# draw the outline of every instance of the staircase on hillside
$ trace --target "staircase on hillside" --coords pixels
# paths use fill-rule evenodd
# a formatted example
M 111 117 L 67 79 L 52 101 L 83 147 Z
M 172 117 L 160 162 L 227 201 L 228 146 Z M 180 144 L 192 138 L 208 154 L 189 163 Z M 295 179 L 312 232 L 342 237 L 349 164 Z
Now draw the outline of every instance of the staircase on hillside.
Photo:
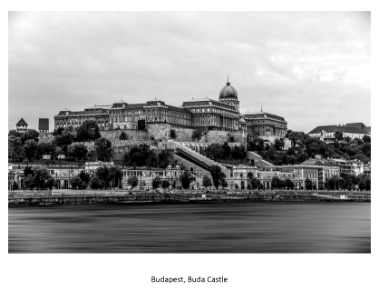
M 182 153 L 184 153 L 195 161 L 198 160 L 205 166 L 208 171 L 211 166 L 215 165 L 219 166 L 224 174 L 228 177 L 229 172 L 227 168 L 223 165 L 205 156 L 204 156 L 181 143 L 174 141 L 169 140 L 167 143 L 167 147 L 171 149 L 176 149 L 174 150 L 180 149 Z

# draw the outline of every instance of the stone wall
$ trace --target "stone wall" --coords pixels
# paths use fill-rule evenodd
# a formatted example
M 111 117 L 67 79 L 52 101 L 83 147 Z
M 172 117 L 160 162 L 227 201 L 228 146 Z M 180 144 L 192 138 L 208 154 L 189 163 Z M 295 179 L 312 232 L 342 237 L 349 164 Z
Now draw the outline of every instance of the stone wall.
M 101 137 L 103 137 L 111 141 L 119 140 L 119 138 L 122 132 L 125 132 L 128 141 L 140 142 L 148 139 L 148 132 L 140 130 L 136 130 L 125 129 L 121 130 L 114 130 L 100 131 Z
M 170 138 L 170 132 L 171 126 L 168 124 L 149 124 L 145 127 L 147 128 L 148 136 L 149 139 L 153 138 L 156 140 L 163 139 L 161 140 L 166 140 Z
M 224 142 L 228 142 L 229 140 L 229 132 L 223 131 L 208 131 L 208 132 L 205 136 L 205 142 L 208 143 L 213 143 L 224 144 Z
M 239 131 L 232 132 L 214 131 L 209 131 L 205 137 L 205 143 L 216 143 L 223 144 L 226 142 L 230 142 L 232 137 L 234 141 L 234 143 L 238 143 L 244 145 L 246 148 L 247 144 L 247 134 Z
M 194 129 L 182 128 L 176 128 L 178 129 L 174 129 L 176 133 L 177 136 L 175 140 L 179 142 L 188 142 L 192 141 L 192 136 Z
M 129 130 L 120 130 L 100 131 L 102 137 L 109 139 L 115 145 L 115 141 L 119 141 L 119 138 L 122 132 L 125 132 L 127 136 L 129 141 L 136 143 L 150 142 L 153 137 L 155 141 L 160 140 L 167 141 L 170 137 L 171 124 L 147 124 L 147 131 Z M 217 143 L 222 144 L 225 142 L 230 142 L 231 138 L 233 138 L 234 142 L 240 144 L 247 145 L 247 134 L 239 131 L 234 132 L 216 131 L 208 131 L 198 142 L 202 144 L 206 144 Z M 192 136 L 194 129 L 182 128 L 174 128 L 177 136 L 175 140 L 178 142 L 195 142 L 192 140 Z
M 234 141 L 235 142 L 243 144 L 246 148 L 247 144 L 247 134 L 246 132 L 236 131 L 234 132 L 229 132 L 229 137 L 233 137 Z

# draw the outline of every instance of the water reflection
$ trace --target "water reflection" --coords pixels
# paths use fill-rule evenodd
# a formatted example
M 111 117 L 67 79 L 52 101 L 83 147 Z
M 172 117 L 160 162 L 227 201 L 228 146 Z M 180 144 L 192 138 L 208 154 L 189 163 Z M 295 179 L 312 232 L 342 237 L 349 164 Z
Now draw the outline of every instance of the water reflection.
M 168 253 L 220 252 L 225 253 L 371 253 L 370 203 L 224 203 L 222 204 L 158 204 L 136 205 L 72 205 L 48 207 L 21 207 L 9 208 L 9 253 Z

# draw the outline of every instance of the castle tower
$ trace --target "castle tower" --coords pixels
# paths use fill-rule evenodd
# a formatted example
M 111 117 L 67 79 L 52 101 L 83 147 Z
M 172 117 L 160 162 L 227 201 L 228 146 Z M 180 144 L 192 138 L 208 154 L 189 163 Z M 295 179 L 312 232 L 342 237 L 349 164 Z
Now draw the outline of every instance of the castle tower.
M 231 87 L 229 80 L 229 76 L 227 79 L 226 87 L 225 85 L 220 91 L 219 96 L 219 101 L 225 103 L 229 104 L 234 106 L 237 112 L 239 112 L 239 105 L 238 94 L 236 90 L 232 85 Z
M 23 132 L 27 131 L 28 124 L 27 124 L 23 118 L 21 118 L 19 122 L 16 125 L 16 130 L 19 132 Z

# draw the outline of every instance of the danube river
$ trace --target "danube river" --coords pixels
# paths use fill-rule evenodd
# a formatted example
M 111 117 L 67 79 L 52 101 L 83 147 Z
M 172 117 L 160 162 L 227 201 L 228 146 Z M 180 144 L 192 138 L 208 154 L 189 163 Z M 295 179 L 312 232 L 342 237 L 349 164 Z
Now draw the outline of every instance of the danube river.
M 279 203 L 261 202 L 257 203 L 184 204 L 104 205 L 99 204 L 81 205 L 68 205 L 44 207 L 12 207 L 8 209 L 8 241 L 9 253 L 371 253 L 371 228 L 370 203 L 324 202 L 307 203 L 301 202 Z

